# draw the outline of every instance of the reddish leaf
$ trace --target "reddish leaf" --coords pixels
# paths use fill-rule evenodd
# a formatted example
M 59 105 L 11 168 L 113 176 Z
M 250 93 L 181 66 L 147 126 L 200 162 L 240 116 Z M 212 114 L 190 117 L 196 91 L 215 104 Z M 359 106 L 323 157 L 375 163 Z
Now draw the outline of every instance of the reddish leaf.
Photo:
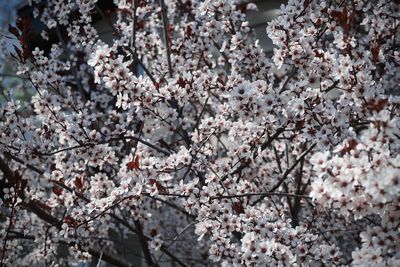
M 331 16 L 336 20 L 339 25 L 343 28 L 346 35 L 347 36 L 350 29 L 350 22 L 352 22 L 347 19 L 349 19 L 347 7 L 345 7 L 344 6 L 343 11 L 338 11 L 334 10 L 331 12 Z
M 25 60 L 31 57 L 32 53 L 32 52 L 28 44 L 30 39 L 31 41 L 32 39 L 32 32 L 25 31 L 23 34 L 19 39 L 20 44 L 22 49 L 23 59 Z
M 324 58 L 324 54 L 319 52 L 318 50 L 314 50 L 315 56 L 320 58 Z
M 225 85 L 225 83 L 222 77 L 220 75 L 217 79 L 217 82 L 221 84 L 221 85 Z
M 72 227 L 76 227 L 78 225 L 78 221 L 71 217 L 72 216 L 67 216 L 64 218 L 64 222 L 69 226 Z
M 128 171 L 129 170 L 140 170 L 139 159 L 141 158 L 137 155 L 136 157 L 135 155 L 135 159 L 127 164 Z
M 147 6 L 147 2 L 143 0 L 139 0 L 137 5 L 139 6 L 137 7 L 146 7 Z
M 247 12 L 247 3 L 241 3 L 243 4 L 238 4 L 236 7 L 236 9 L 241 11 L 243 13 Z
M 180 87 L 185 88 L 185 87 L 188 83 L 188 82 L 187 80 L 182 78 L 183 77 L 180 77 L 177 82 L 177 83 Z
M 24 18 L 19 18 L 16 23 L 17 26 L 20 31 L 24 31 L 26 23 L 26 19 Z
M 344 11 L 338 11 L 334 10 L 331 12 L 331 16 L 338 22 L 340 26 L 345 27 L 345 26 L 347 23 L 347 16 L 348 16 L 347 12 L 347 8 L 346 7 L 342 10 Z
M 375 63 L 379 61 L 379 54 L 381 45 L 379 42 L 377 45 L 373 46 L 370 47 L 371 55 L 372 53 L 372 62 Z
M 136 27 L 137 30 L 143 30 L 145 28 L 145 24 L 144 20 L 141 20 L 137 22 Z
M 192 5 L 191 1 L 186 1 L 186 3 L 184 3 L 180 4 L 180 8 L 186 13 L 191 13 L 192 11 Z
M 343 153 L 347 153 L 354 149 L 358 144 L 357 140 L 356 140 L 352 138 L 351 138 L 347 140 L 346 139 L 346 143 L 344 147 L 341 151 Z
M 52 192 L 58 196 L 60 196 L 61 195 L 63 190 L 61 189 L 63 188 L 57 187 L 53 187 L 52 190 Z
M 189 37 L 193 36 L 193 31 L 191 27 L 189 26 L 187 26 L 185 30 L 185 35 Z
M 21 60 L 23 60 L 23 55 L 21 49 L 20 50 L 17 46 L 13 45 L 14 48 L 16 53 L 17 53 L 19 60 L 23 61 Z
M 171 40 L 173 36 L 174 28 L 174 27 L 171 23 L 169 26 L 168 24 L 167 33 L 168 31 L 168 36 L 169 40 Z
M 237 214 L 241 214 L 244 213 L 244 208 L 241 202 L 236 202 L 232 204 L 232 208 Z
M 76 177 L 74 182 L 76 187 L 80 190 L 82 190 L 83 186 L 83 182 L 81 177 Z
M 30 50 L 26 45 L 23 50 L 23 60 L 26 61 L 28 59 L 32 56 L 32 54 Z
M 154 228 L 153 227 L 150 231 L 150 236 L 153 237 L 157 235 L 157 230 Z
M 149 182 L 150 180 L 150 184 L 154 186 L 154 185 L 156 186 L 158 191 L 162 193 L 168 193 L 168 192 L 167 188 L 162 185 L 155 179 L 150 179 Z
M 12 26 L 12 25 L 9 24 L 8 31 L 12 34 L 18 38 L 19 38 L 20 34 L 17 28 Z
M 296 129 L 302 129 L 304 127 L 305 123 L 305 119 L 301 120 L 296 122 Z
M 368 108 L 371 110 L 378 111 L 378 112 L 384 109 L 388 103 L 388 99 L 384 98 L 385 99 L 380 99 L 376 100 L 372 99 L 369 101 L 368 102 Z

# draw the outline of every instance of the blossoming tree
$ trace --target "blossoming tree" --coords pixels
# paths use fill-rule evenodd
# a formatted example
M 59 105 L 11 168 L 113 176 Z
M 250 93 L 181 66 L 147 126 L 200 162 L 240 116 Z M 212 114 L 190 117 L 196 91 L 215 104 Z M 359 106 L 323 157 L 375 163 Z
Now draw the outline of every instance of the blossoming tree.
M 21 45 L 12 55 L 18 63 L 18 75 L 27 79 L 37 91 L 30 102 L 6 101 L 0 112 L 0 175 L 2 187 L 1 202 L 0 254 L 1 266 L 66 266 L 96 258 L 117 266 L 131 266 L 110 236 L 110 231 L 118 231 L 123 237 L 136 234 L 147 266 L 159 266 L 167 260 L 182 266 L 400 266 L 400 170 L 399 69 L 400 21 L 399 2 L 384 0 L 292 0 L 281 8 L 280 16 L 267 26 L 267 33 L 274 43 L 275 49 L 270 57 L 261 49 L 244 15 L 256 5 L 231 0 L 118 0 L 114 12 L 103 12 L 94 0 L 80 1 L 42 0 L 33 13 L 47 25 L 41 37 L 57 36 L 57 40 L 48 51 L 30 47 L 23 36 L 29 29 L 29 23 L 21 21 L 9 31 L 20 40 Z M 113 31 L 113 43 L 104 43 L 92 25 L 93 13 L 103 17 Z

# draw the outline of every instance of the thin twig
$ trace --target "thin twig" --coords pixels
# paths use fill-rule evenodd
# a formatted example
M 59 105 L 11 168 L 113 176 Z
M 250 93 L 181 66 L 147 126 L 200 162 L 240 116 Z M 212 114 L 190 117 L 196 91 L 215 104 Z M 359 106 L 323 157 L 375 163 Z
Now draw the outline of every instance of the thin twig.
M 194 221 L 193 221 L 186 226 L 174 237 L 170 243 L 166 245 L 166 248 L 169 248 L 179 237 L 180 236 L 191 226 L 196 222 Z M 160 260 L 164 254 L 163 252 L 158 258 L 158 260 Z
M 103 250 L 101 250 L 101 253 L 97 264 L 96 267 L 100 267 L 100 266 L 102 259 L 103 254 Z
M 261 143 L 260 150 L 262 151 L 264 150 L 285 130 L 284 125 L 276 130 L 275 134 L 273 135 L 269 138 L 262 144 Z M 237 168 L 230 173 L 222 177 L 222 181 L 226 180 L 229 176 L 232 176 L 240 172 L 251 164 L 251 160 L 247 160 L 247 161 L 242 162 Z M 257 157 L 258 153 L 256 151 L 253 155 L 253 159 Z
M 107 140 L 98 142 L 96 143 L 86 143 L 74 146 L 61 149 L 47 153 L 43 153 L 40 155 L 50 156 L 58 153 L 67 151 L 81 148 L 86 147 L 90 147 L 98 145 L 107 144 L 114 141 L 130 140 L 134 140 L 143 144 L 165 155 L 169 155 L 171 154 L 167 151 L 162 149 L 140 138 L 133 136 L 128 136 L 124 137 L 121 137 L 111 138 Z
M 172 78 L 173 76 L 173 72 L 171 60 L 171 55 L 170 40 L 168 32 L 168 28 L 169 26 L 168 21 L 167 12 L 164 0 L 159 0 L 161 8 L 161 13 L 163 24 L 163 31 L 165 44 L 166 50 L 166 54 L 168 67 L 169 77 Z
M 288 176 L 297 165 L 297 164 L 301 162 L 304 158 L 316 145 L 316 143 L 314 143 L 297 158 L 290 168 L 287 169 L 278 182 L 269 192 L 271 193 L 278 189 L 286 179 Z M 252 204 L 252 206 L 254 206 L 265 198 L 265 196 L 263 196 Z
M 81 80 L 78 75 L 78 73 L 75 62 L 71 62 L 71 67 L 72 73 L 74 77 L 78 90 L 81 92 L 83 96 L 86 96 L 86 92 L 84 90 Z M 61 43 L 62 46 L 65 53 L 66 53 L 68 57 L 70 53 L 70 51 L 64 39 L 63 38 L 61 31 L 58 25 L 56 25 L 55 29 L 58 38 Z
M 279 188 L 280 186 L 286 178 L 297 165 L 298 163 L 302 161 L 305 156 L 314 148 L 316 144 L 313 144 L 298 157 L 289 169 L 286 170 L 282 177 L 278 182 L 271 190 L 272 192 Z
M 149 249 L 148 243 L 146 239 L 143 235 L 143 228 L 139 220 L 135 220 L 134 222 L 136 230 L 141 234 L 139 234 L 139 238 L 141 245 L 142 251 L 145 257 L 146 262 L 148 266 L 156 267 L 160 266 L 155 262 L 153 261 L 152 256 Z
M 146 67 L 140 59 L 136 51 L 132 50 L 131 47 L 123 47 L 125 48 L 129 51 L 131 55 L 135 62 L 137 62 L 142 68 L 151 81 L 152 81 L 153 85 L 157 85 L 158 84 L 156 80 L 149 70 Z M 96 10 L 97 10 L 100 15 L 105 21 L 109 21 L 107 17 L 104 13 L 98 6 L 99 5 L 95 5 Z M 112 23 L 109 23 L 110 26 L 115 34 L 119 37 L 121 37 L 121 35 L 119 32 Z

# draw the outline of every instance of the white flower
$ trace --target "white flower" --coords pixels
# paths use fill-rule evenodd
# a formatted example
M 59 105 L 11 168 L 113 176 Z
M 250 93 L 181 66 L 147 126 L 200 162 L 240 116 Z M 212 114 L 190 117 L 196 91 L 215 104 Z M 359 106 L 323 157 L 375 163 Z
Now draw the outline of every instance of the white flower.
M 108 58 L 111 51 L 111 50 L 108 45 L 98 45 L 88 61 L 88 65 L 92 66 L 93 67 L 100 63 L 104 63 L 107 58 Z

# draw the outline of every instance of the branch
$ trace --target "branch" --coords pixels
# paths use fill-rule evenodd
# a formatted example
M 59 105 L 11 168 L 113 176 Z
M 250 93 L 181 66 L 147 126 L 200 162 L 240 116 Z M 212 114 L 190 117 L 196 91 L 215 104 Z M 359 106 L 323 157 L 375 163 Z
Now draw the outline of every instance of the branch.
M 135 220 L 134 222 L 136 230 L 141 234 L 139 234 L 139 238 L 141 245 L 142 251 L 145 257 L 146 262 L 148 266 L 157 267 L 159 267 L 159 265 L 153 261 L 151 254 L 149 250 L 148 243 L 146 239 L 143 234 L 143 229 L 141 224 L 139 220 Z
M 133 22 L 132 25 L 132 35 L 131 46 L 134 52 L 135 50 L 136 52 L 136 31 L 137 17 L 136 12 L 137 10 L 138 0 L 134 0 L 132 3 L 133 6 L 132 11 Z
M 304 198 L 311 199 L 309 196 L 305 195 L 294 194 L 282 192 L 273 192 L 269 191 L 267 192 L 251 193 L 247 193 L 232 195 L 222 195 L 210 197 L 211 200 L 218 199 L 227 199 L 244 197 L 261 196 L 278 196 L 285 197 Z M 189 195 L 185 195 L 170 193 L 163 193 L 159 192 L 158 194 L 162 196 L 184 198 L 188 198 L 191 196 Z M 150 193 L 142 193 L 143 195 L 150 196 Z M 161 199 L 156 199 L 159 200 Z
M 72 73 L 74 77 L 75 81 L 79 91 L 81 92 L 83 96 L 86 96 L 83 86 L 80 79 L 79 80 L 78 72 L 76 67 L 75 62 L 71 62 L 71 67 Z M 67 46 L 67 45 L 64 40 L 60 29 L 58 25 L 58 23 L 55 28 L 57 36 L 62 46 L 65 53 L 67 53 L 67 57 L 68 55 L 69 57 L 70 51 Z
M 305 195 L 301 195 L 288 193 L 282 192 L 262 192 L 260 193 L 247 193 L 235 195 L 225 195 L 221 196 L 211 197 L 211 199 L 228 199 L 242 197 L 261 196 L 263 197 L 272 196 L 291 197 L 298 198 L 306 198 L 311 199 L 309 196 Z
M 286 87 L 291 78 L 294 76 L 295 72 L 295 68 L 293 66 L 292 69 L 289 75 L 282 86 L 278 94 L 280 94 L 286 90 Z
M 138 63 L 142 68 L 146 74 L 150 79 L 152 81 L 153 85 L 157 85 L 158 84 L 156 80 L 149 70 L 148 70 L 140 59 L 137 53 L 129 47 L 125 47 L 131 54 L 134 61 Z M 105 21 L 109 21 L 107 17 L 101 9 L 99 8 L 97 4 L 95 6 L 100 15 Z M 121 35 L 119 32 L 112 23 L 109 23 L 110 26 L 115 34 L 119 37 L 121 37 Z
M 168 66 L 169 76 L 171 79 L 173 76 L 173 72 L 171 60 L 171 56 L 170 41 L 168 33 L 168 29 L 169 23 L 168 25 L 168 20 L 165 3 L 164 4 L 164 0 L 159 0 L 161 8 L 161 14 L 163 22 L 163 30 L 165 43 L 166 49 L 166 53 Z
M 158 201 L 165 204 L 170 207 L 179 211 L 188 217 L 195 219 L 195 216 L 191 214 L 190 214 L 182 208 L 173 203 L 167 201 L 163 199 L 153 196 L 150 195 L 150 194 L 146 194 L 144 195 L 156 201 Z M 175 197 L 181 197 L 181 195 L 175 195 Z M 164 194 L 159 194 L 162 195 Z
M 37 201 L 33 200 L 28 200 L 26 204 L 23 204 L 24 207 L 28 209 L 44 221 L 55 227 L 59 230 L 61 230 L 62 222 L 43 209 Z M 14 184 L 17 180 L 13 172 L 9 167 L 5 161 L 0 157 L 0 169 L 3 173 L 5 177 L 10 183 Z M 107 253 L 103 253 L 102 257 L 104 261 L 117 266 L 124 267 L 131 267 L 131 265 L 124 262 L 120 260 L 113 255 Z M 92 256 L 100 257 L 100 252 L 90 247 L 88 251 Z M 68 243 L 69 247 L 70 246 L 78 245 L 80 250 L 85 251 L 84 249 L 74 242 Z
M 127 137 L 122 137 L 110 138 L 109 140 L 101 141 L 97 143 L 87 143 L 65 148 L 51 152 L 47 153 L 43 153 L 42 155 L 48 156 L 56 154 L 62 152 L 76 149 L 85 147 L 89 147 L 103 144 L 107 144 L 114 141 L 130 140 L 134 140 L 143 144 L 165 155 L 169 155 L 171 154 L 167 151 L 162 149 L 140 138 L 133 136 L 125 136 Z
M 269 192 L 271 193 L 278 189 L 286 179 L 291 172 L 297 165 L 297 164 L 301 162 L 308 153 L 315 147 L 316 143 L 315 143 L 312 145 L 299 156 L 292 165 L 289 169 L 287 169 L 281 178 L 278 182 Z M 265 198 L 265 196 L 263 196 L 252 204 L 252 206 L 254 206 Z M 296 194 L 295 196 L 297 196 Z
M 166 245 L 166 248 L 169 248 L 179 237 L 180 236 L 189 228 L 194 224 L 195 224 L 195 221 L 193 221 L 186 226 L 174 237 L 170 243 Z M 164 253 L 162 254 L 158 257 L 158 259 L 162 259 L 160 258 L 162 257 Z
M 299 156 L 295 161 L 290 168 L 286 170 L 282 177 L 278 182 L 270 191 L 271 192 L 273 192 L 280 187 L 280 186 L 291 172 L 297 165 L 297 164 L 301 162 L 308 153 L 315 147 L 316 143 L 315 143 L 312 145 Z
M 273 135 L 261 145 L 261 151 L 265 150 L 281 133 L 285 131 L 285 129 L 282 125 L 282 127 L 278 128 L 275 134 Z
M 334 82 L 331 86 L 326 89 L 321 91 L 321 92 L 325 92 L 326 93 L 330 91 L 336 87 L 339 83 L 341 81 L 338 80 Z
M 145 239 L 147 241 L 152 239 L 141 232 L 134 228 L 127 222 L 122 219 L 116 215 L 111 213 L 109 213 L 110 217 L 111 217 L 131 231 L 136 234 L 140 237 Z M 178 263 L 181 267 L 186 267 L 186 265 L 168 250 L 166 247 L 163 246 L 159 249 L 174 261 Z M 51 181 L 63 188 L 71 192 L 75 192 L 75 194 L 86 202 L 90 202 L 91 201 L 78 192 L 77 192 L 71 188 L 60 182 L 56 181 Z M 35 171 L 39 173 L 40 174 L 44 173 L 37 169 L 32 169 Z M 5 162 L 0 159 L 0 170 L 3 162 L 4 163 Z M 47 218 L 44 214 L 40 213 L 42 217 L 43 216 L 45 216 L 47 220 L 52 218 Z M 11 169 L 7 171 L 7 173 L 12 173 Z M 156 199 L 155 197 L 151 197 L 157 200 L 161 201 L 161 199 Z M 105 255 L 103 252 L 103 258 L 106 259 Z M 16 160 L 22 164 L 20 159 Z M 124 200 L 125 199 L 120 199 L 117 204 L 122 200 Z M 4 165 L 8 168 L 6 164 Z M 171 203 L 171 208 L 173 204 Z M 148 194 L 143 194 L 146 195 L 150 195 Z M 180 209 L 183 212 L 187 213 Z M 174 196 L 178 196 L 180 195 L 176 195 Z
M 139 232 L 128 223 L 117 216 L 112 214 L 109 215 L 114 218 L 129 230 L 139 235 L 143 236 L 147 241 L 152 239 L 149 237 L 148 237 L 142 233 Z M 170 258 L 181 266 L 183 267 L 187 267 L 188 266 L 184 263 L 182 261 L 169 251 L 167 249 L 163 244 L 160 249 L 163 252 L 170 257 Z
M 221 54 L 226 62 L 227 67 L 230 68 L 229 57 L 223 52 L 221 52 L 221 48 L 220 45 L 213 40 L 213 44 L 218 52 L 219 53 Z M 192 13 L 191 14 L 189 10 L 188 14 L 188 18 L 189 16 L 190 20 L 196 22 L 198 25 L 198 23 Z M 184 10 L 184 5 L 182 1 L 181 0 L 177 0 L 177 2 L 182 10 Z
M 292 209 L 292 225 L 294 229 L 299 223 L 299 215 L 301 207 L 300 198 L 298 197 L 296 197 L 293 202 Z M 299 195 L 304 192 L 302 192 L 302 183 L 303 173 L 304 161 L 304 157 L 300 162 L 300 167 L 298 171 L 297 176 L 295 181 L 296 185 L 296 190 L 295 194 L 298 195 Z M 290 201 L 288 198 L 288 202 L 290 203 Z
M 43 175 L 44 173 L 43 171 L 36 167 L 28 163 L 27 162 L 20 159 L 8 152 L 5 152 L 4 155 L 9 158 L 10 158 L 23 165 L 39 174 Z
M 285 131 L 285 129 L 282 125 L 282 127 L 278 128 L 275 134 L 269 138 L 262 144 L 261 143 L 260 150 L 262 151 L 266 149 L 281 133 Z M 235 170 L 228 174 L 222 177 L 222 181 L 226 180 L 229 176 L 232 176 L 240 172 L 251 164 L 251 160 L 247 160 L 247 161 L 241 163 L 241 165 L 235 169 Z M 257 157 L 258 153 L 256 151 L 253 155 L 253 159 L 255 159 Z
M 145 239 L 147 241 L 152 239 L 141 232 L 134 228 L 127 222 L 122 219 L 113 213 L 109 213 L 110 217 L 114 219 L 125 227 L 132 232 L 136 234 L 140 237 Z M 183 267 L 188 267 L 182 261 L 169 251 L 165 246 L 161 246 L 160 250 L 178 264 Z M 80 198 L 86 202 L 90 202 L 91 201 L 80 193 L 69 187 L 63 183 L 53 180 L 52 182 L 67 190 L 76 194 Z M 166 204 L 179 210 L 187 215 L 188 213 L 178 207 L 174 207 L 174 203 L 168 203 L 159 199 L 155 197 L 151 197 L 150 194 L 144 194 L 156 200 L 161 201 Z M 43 172 L 36 168 L 32 169 L 33 170 L 39 173 L 39 174 L 43 174 Z M 15 160 L 23 164 L 22 160 L 16 158 Z M 0 159 L 0 170 L 3 162 L 5 162 Z M 102 257 L 106 260 L 106 256 L 104 252 Z M 29 168 L 30 164 L 24 164 Z M 181 196 L 177 194 L 173 196 Z M 117 204 L 122 200 L 120 199 Z M 8 168 L 6 164 L 4 165 Z M 9 170 L 11 173 L 13 171 Z M 193 218 L 190 214 L 189 216 Z

